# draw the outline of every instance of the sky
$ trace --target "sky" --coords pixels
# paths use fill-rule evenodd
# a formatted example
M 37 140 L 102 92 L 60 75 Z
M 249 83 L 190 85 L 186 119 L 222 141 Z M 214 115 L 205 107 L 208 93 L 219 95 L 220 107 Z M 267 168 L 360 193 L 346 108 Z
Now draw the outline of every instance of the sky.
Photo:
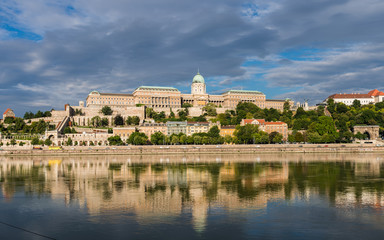
M 20 116 L 29 111 L 63 109 L 65 104 L 77 105 L 80 100 L 85 100 L 91 90 L 116 93 L 130 93 L 142 85 L 177 87 L 182 93 L 189 93 L 191 81 L 198 68 L 205 79 L 208 93 L 219 94 L 230 89 L 258 90 L 266 94 L 267 99 L 290 99 L 302 102 L 307 98 L 311 105 L 320 102 L 333 93 L 364 93 L 374 89 L 384 90 L 384 0 L 257 0 L 253 1 L 237 0 L 196 0 L 192 1 L 170 0 L 14 0 L 0 0 L 0 112 L 10 107 Z

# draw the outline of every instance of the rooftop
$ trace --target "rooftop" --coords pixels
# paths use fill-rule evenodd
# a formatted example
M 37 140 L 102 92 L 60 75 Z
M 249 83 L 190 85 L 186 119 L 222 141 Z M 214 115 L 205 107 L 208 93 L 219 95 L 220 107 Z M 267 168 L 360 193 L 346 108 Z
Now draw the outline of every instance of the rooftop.
M 138 87 L 135 91 L 140 90 L 155 90 L 166 91 L 170 91 L 179 92 L 179 90 L 173 87 L 169 87 L 153 86 L 142 86 Z
M 222 93 L 222 95 L 225 94 L 250 94 L 265 95 L 262 92 L 253 90 L 229 90 L 229 91 Z
M 334 94 L 328 97 L 328 98 L 339 99 L 344 99 L 342 98 L 346 99 L 349 98 L 353 99 L 364 98 L 372 98 L 372 96 L 368 94 L 353 93 L 351 94 L 342 93 L 338 94 Z

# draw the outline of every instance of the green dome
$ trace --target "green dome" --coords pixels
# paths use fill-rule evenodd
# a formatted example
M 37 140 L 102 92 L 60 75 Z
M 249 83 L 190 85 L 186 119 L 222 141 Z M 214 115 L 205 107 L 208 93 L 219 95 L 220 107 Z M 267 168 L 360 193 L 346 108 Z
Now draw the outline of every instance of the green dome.
M 202 75 L 201 76 L 199 72 L 194 76 L 193 81 L 193 83 L 205 83 L 205 81 Z

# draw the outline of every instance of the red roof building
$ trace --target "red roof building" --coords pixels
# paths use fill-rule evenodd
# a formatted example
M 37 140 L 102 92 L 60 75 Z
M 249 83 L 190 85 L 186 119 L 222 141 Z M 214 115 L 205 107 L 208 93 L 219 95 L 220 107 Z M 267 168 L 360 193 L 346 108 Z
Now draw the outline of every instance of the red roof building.
M 347 105 L 352 105 L 354 101 L 355 100 L 359 100 L 361 104 L 365 105 L 366 104 L 381 102 L 384 100 L 384 92 L 382 92 L 376 89 L 374 89 L 365 94 L 357 93 L 342 93 L 330 95 L 327 99 L 334 99 L 335 102 L 341 102 Z
M 8 108 L 3 114 L 3 120 L 8 117 L 16 118 L 15 117 L 15 115 L 12 109 Z

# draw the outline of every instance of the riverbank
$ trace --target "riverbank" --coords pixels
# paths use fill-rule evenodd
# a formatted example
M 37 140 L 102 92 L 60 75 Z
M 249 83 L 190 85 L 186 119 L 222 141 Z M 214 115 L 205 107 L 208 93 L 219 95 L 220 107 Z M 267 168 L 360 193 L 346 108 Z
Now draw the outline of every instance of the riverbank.
M 256 145 L 250 145 L 165 145 L 161 146 L 157 145 L 143 146 L 65 146 L 60 150 L 49 150 L 48 147 L 44 147 L 40 150 L 36 150 L 29 147 L 9 146 L 1 148 L 0 155 L 6 156 L 7 155 L 97 155 L 102 154 L 125 155 L 145 155 L 168 154 L 211 154 L 224 153 L 233 154 L 266 153 L 279 153 L 283 152 L 302 153 L 333 153 L 337 152 L 344 153 L 381 152 L 384 152 L 384 146 L 379 146 L 375 144 L 278 144 Z

